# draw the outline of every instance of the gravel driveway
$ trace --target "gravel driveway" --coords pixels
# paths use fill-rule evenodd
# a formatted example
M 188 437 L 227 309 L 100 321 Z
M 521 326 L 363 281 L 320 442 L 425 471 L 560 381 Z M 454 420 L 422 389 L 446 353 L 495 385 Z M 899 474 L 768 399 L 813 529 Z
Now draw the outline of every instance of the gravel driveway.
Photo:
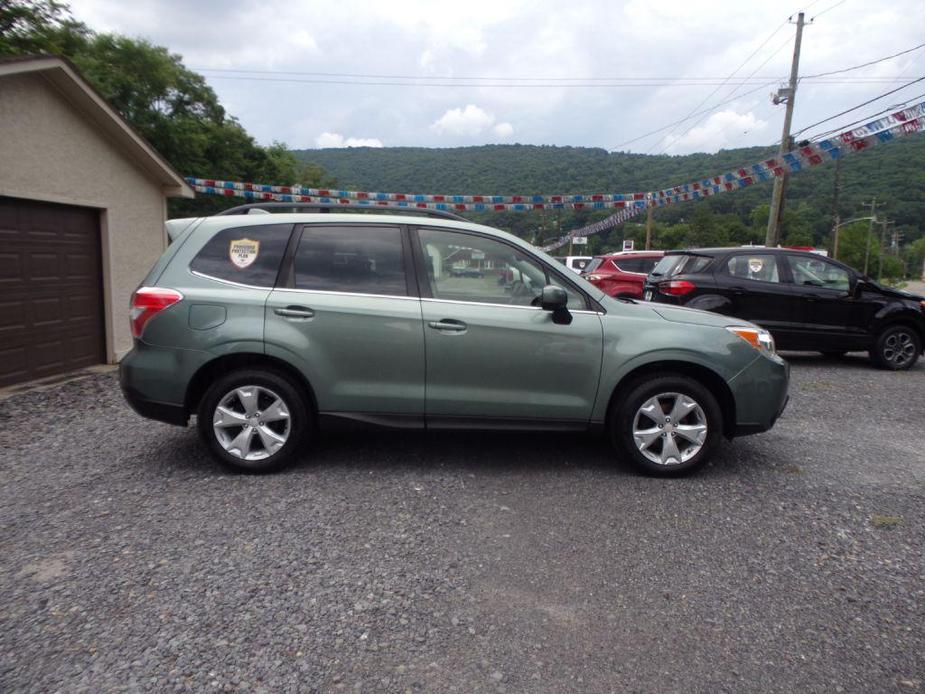
M 143 420 L 126 408 L 112 374 L 94 376 L 46 391 L 21 394 L 0 403 L 0 691 L 182 690 L 514 692 L 923 691 L 925 685 L 925 362 L 906 374 L 875 371 L 860 357 L 831 362 L 812 355 L 793 355 L 792 401 L 776 430 L 722 446 L 713 465 L 691 479 L 659 480 L 640 477 L 613 461 L 604 440 L 569 436 L 360 434 L 332 436 L 316 442 L 301 465 L 280 474 L 258 477 L 229 474 L 205 456 L 193 432 Z

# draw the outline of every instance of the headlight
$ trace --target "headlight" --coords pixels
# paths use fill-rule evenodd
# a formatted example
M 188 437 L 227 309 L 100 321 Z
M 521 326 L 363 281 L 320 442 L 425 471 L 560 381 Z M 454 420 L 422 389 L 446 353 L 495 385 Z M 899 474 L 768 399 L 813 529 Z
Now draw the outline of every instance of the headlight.
M 773 338 L 767 330 L 755 328 L 736 326 L 731 326 L 726 329 L 746 341 L 754 348 L 769 354 L 775 354 L 775 346 Z

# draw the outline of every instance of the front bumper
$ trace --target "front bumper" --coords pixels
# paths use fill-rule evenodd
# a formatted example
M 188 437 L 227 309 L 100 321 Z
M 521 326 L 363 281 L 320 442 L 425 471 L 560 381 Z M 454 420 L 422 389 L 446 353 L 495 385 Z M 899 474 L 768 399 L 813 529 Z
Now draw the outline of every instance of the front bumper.
M 785 408 L 789 400 L 789 385 L 790 367 L 788 363 L 778 356 L 769 357 L 762 355 L 732 379 L 729 383 L 735 402 L 736 420 L 733 436 L 741 436 L 765 432 L 772 428 Z

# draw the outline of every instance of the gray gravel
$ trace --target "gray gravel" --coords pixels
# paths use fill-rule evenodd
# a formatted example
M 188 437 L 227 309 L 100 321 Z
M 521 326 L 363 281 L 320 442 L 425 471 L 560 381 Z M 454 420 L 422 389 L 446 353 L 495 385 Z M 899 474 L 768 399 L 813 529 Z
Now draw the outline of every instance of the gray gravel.
M 872 370 L 861 357 L 829 362 L 811 355 L 793 355 L 793 400 L 775 431 L 722 446 L 713 465 L 691 479 L 659 480 L 638 477 L 613 460 L 603 440 L 568 436 L 363 434 L 332 436 L 316 442 L 300 466 L 270 477 L 229 474 L 203 454 L 194 432 L 142 420 L 124 405 L 113 375 L 101 375 L 0 402 L 0 691 L 196 690 L 333 691 L 837 692 L 922 691 L 925 686 L 925 456 L 925 363 L 902 375 Z

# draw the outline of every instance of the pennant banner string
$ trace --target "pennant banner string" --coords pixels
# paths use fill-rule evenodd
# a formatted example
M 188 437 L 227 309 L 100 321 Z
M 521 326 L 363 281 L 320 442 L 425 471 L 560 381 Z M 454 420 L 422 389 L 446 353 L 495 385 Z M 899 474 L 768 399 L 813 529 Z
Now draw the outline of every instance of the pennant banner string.
M 370 192 L 247 183 L 188 177 L 187 181 L 197 193 L 243 198 L 254 201 L 302 202 L 364 207 L 389 206 L 452 211 L 525 211 L 551 209 L 618 209 L 616 213 L 594 224 L 574 230 L 541 248 L 554 251 L 577 236 L 588 236 L 620 224 L 649 207 L 659 207 L 703 198 L 739 189 L 789 173 L 794 173 L 925 129 L 925 101 L 910 107 L 824 139 L 806 144 L 779 156 L 715 176 L 656 191 L 627 193 L 539 195 L 447 195 Z

